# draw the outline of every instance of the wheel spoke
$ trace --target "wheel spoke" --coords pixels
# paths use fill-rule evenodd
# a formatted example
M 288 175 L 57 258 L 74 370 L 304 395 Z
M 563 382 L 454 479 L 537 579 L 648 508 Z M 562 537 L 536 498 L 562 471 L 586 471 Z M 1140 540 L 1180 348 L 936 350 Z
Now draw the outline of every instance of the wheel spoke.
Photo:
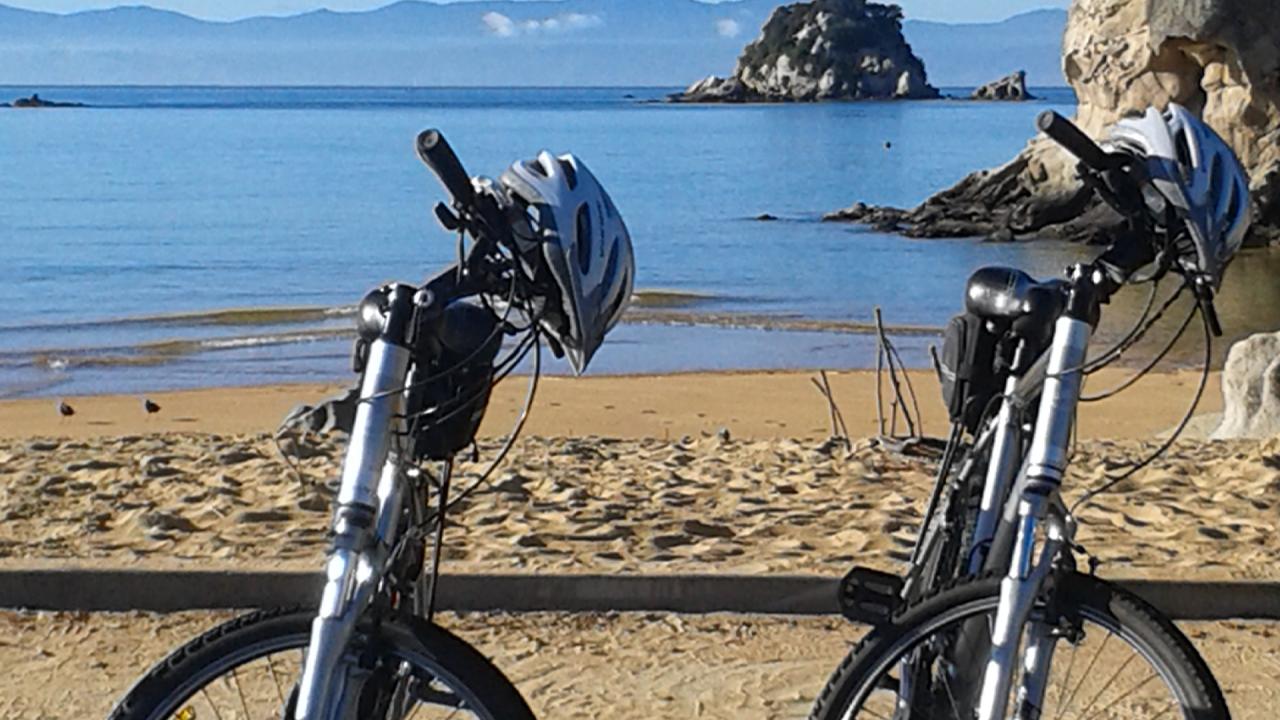
M 1089 676 L 1091 671 L 1114 633 L 1108 630 L 1108 634 L 1103 639 L 1098 649 L 1094 654 L 1089 663 L 1081 675 L 1080 681 L 1065 702 L 1060 710 L 1059 717 L 1071 703 Z
M 1138 657 L 1137 653 L 1131 650 L 1131 654 L 1119 668 L 1111 674 L 1107 681 L 1086 706 L 1080 715 L 1087 717 L 1087 714 L 1092 707 L 1113 684 L 1118 679 L 1134 658 Z
M 1054 720 L 1060 720 L 1065 711 L 1066 703 L 1064 702 L 1065 698 L 1066 689 L 1070 684 L 1070 680 L 1080 642 L 1071 644 L 1071 652 L 1065 676 L 1058 685 L 1058 699 L 1061 704 L 1058 709 L 1058 712 L 1054 715 Z
M 944 672 L 944 679 L 943 686 L 945 690 L 952 709 L 952 717 L 956 720 L 961 720 L 961 714 L 954 697 L 949 679 L 948 674 Z
M 284 707 L 286 702 L 283 696 L 282 688 L 274 666 L 274 660 L 272 655 L 268 655 L 266 658 L 269 672 L 273 683 L 275 687 L 277 696 L 282 707 Z
M 209 696 L 205 687 L 200 688 L 200 694 L 204 697 L 210 708 L 214 713 L 216 720 L 223 720 L 221 714 L 218 710 L 217 707 Z
M 252 720 L 252 715 L 249 710 L 246 699 L 238 678 L 238 668 L 232 668 L 231 675 L 232 684 L 239 697 L 241 705 L 245 715 L 246 720 Z
M 1153 671 L 1143 680 L 1129 689 L 1121 694 L 1107 705 L 1099 710 L 1096 715 L 1104 715 L 1109 710 L 1123 700 L 1128 697 L 1151 681 L 1152 679 L 1156 679 L 1159 676 Z

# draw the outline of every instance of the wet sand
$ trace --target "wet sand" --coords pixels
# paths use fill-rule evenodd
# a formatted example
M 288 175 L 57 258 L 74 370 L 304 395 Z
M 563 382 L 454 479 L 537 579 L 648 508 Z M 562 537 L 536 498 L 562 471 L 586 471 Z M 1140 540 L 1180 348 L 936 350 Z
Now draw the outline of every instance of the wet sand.
M 812 383 L 818 372 L 776 371 L 566 378 L 542 377 L 526 432 L 530 435 L 570 437 L 584 435 L 620 438 L 675 438 L 728 428 L 738 438 L 826 438 L 831 431 L 827 404 Z M 0 437 L 13 439 L 39 437 L 88 438 L 175 432 L 232 434 L 269 433 L 292 407 L 333 395 L 341 385 L 284 385 L 236 388 L 217 388 L 159 393 L 148 396 L 162 406 L 159 414 L 147 415 L 140 396 L 108 395 L 64 398 L 77 412 L 72 418 L 61 418 L 56 409 L 59 398 L 35 398 L 0 401 Z M 1081 406 L 1079 434 L 1081 438 L 1148 439 L 1179 421 L 1193 394 L 1200 373 L 1187 370 L 1150 375 L 1113 399 Z M 864 437 L 876 433 L 875 376 L 871 371 L 828 372 L 836 400 L 853 437 Z M 496 388 L 481 435 L 504 436 L 525 398 L 526 378 L 514 376 Z M 947 423 L 933 372 L 910 372 L 927 433 L 943 435 Z M 1091 393 L 1110 387 L 1129 377 L 1129 370 L 1108 368 L 1090 377 L 1087 387 Z M 1198 413 L 1221 411 L 1219 373 L 1214 372 Z

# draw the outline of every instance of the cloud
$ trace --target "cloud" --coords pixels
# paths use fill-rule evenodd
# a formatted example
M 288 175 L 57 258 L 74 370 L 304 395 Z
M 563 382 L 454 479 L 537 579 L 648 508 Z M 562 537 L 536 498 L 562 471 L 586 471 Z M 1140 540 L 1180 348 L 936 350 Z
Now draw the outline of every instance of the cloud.
M 726 38 L 733 38 L 738 36 L 741 32 L 741 24 L 735 20 L 726 18 L 716 21 L 716 30 L 719 36 Z
M 566 13 L 541 19 L 515 20 L 501 13 L 491 11 L 484 14 L 481 19 L 486 28 L 490 33 L 500 37 L 513 37 L 519 35 L 525 35 L 571 31 L 603 26 L 603 19 L 600 15 L 579 13 Z

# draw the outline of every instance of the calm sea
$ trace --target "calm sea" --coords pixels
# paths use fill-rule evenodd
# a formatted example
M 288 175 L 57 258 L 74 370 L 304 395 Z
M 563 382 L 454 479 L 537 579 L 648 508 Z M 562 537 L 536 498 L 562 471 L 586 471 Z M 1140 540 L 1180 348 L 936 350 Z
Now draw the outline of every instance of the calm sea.
M 342 379 L 348 373 L 347 309 L 368 289 L 388 279 L 419 280 L 450 260 L 453 239 L 435 226 L 429 210 L 442 193 L 412 151 L 412 140 L 422 128 L 441 127 L 472 173 L 496 175 L 513 160 L 545 149 L 576 152 L 602 177 L 628 221 L 636 247 L 642 303 L 646 322 L 629 322 L 614 333 L 591 368 L 596 373 L 659 372 L 696 369 L 866 366 L 875 361 L 869 336 L 856 330 L 879 304 L 893 325 L 940 326 L 959 306 L 964 279 L 975 267 L 1000 262 L 1050 276 L 1082 254 L 1079 248 L 1052 244 L 988 245 L 969 240 L 912 240 L 819 221 L 821 214 L 857 201 L 910 206 L 973 170 L 1006 161 L 1032 136 L 1034 115 L 1048 106 L 1069 113 L 1074 101 L 1068 89 L 1036 89 L 1044 101 L 1004 104 L 945 101 L 768 106 L 690 107 L 648 103 L 673 89 L 169 88 L 0 87 L 3 100 L 40 91 L 48 99 L 88 103 L 88 108 L 0 113 L 0 395 L 130 392 L 191 386 Z M 1263 298 L 1280 307 L 1275 258 L 1254 261 L 1245 308 Z M 900 338 L 911 363 L 923 364 L 926 335 Z M 779 222 L 755 222 L 760 213 L 777 215 Z

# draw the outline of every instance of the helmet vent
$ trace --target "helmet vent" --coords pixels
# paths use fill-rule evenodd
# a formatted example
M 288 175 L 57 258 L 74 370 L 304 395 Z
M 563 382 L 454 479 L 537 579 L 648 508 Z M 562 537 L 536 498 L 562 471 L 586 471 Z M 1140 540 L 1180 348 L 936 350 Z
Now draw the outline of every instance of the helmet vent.
M 1193 160 L 1186 136 L 1185 132 L 1178 132 L 1175 138 L 1175 147 L 1178 163 L 1182 173 L 1184 182 L 1188 179 L 1189 171 L 1193 164 Z
M 558 161 L 566 177 L 567 183 L 571 191 L 572 190 L 576 190 L 578 182 L 577 173 L 575 169 L 571 163 L 562 159 Z
M 593 246 L 591 222 L 588 206 L 584 204 L 579 207 L 576 220 L 577 235 L 575 240 L 577 260 L 581 273 L 586 274 L 590 272 L 591 260 L 591 253 Z

